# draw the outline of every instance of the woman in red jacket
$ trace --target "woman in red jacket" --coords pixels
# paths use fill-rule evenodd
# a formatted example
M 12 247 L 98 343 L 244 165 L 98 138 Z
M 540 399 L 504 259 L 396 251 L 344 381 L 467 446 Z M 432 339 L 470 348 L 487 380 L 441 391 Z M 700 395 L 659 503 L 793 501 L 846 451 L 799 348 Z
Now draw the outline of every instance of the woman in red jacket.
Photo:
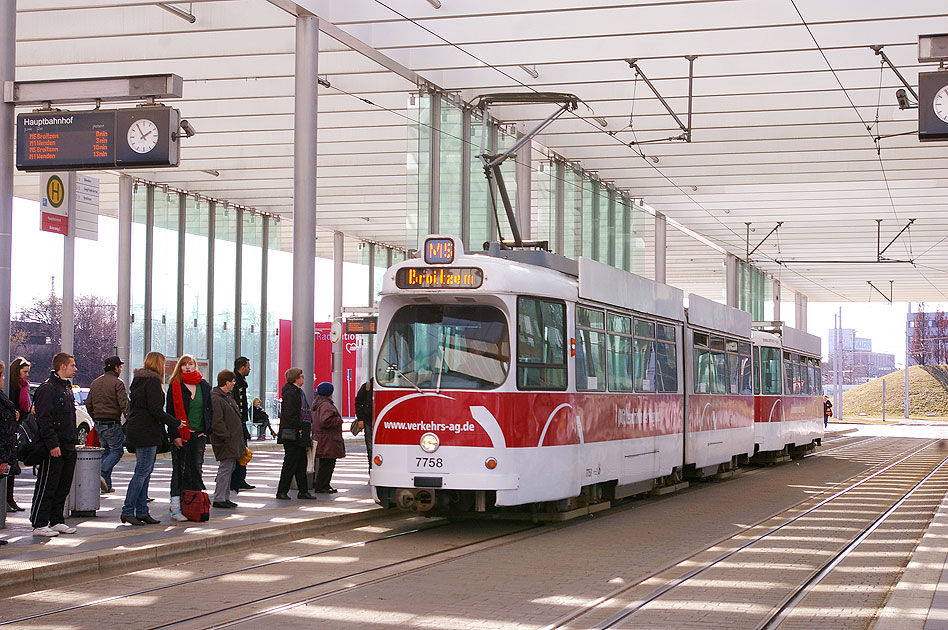
M 313 440 L 315 444 L 315 457 L 319 458 L 318 468 L 314 485 L 316 493 L 334 493 L 338 491 L 330 485 L 335 465 L 337 459 L 346 457 L 342 430 L 343 420 L 331 398 L 334 389 L 332 384 L 328 382 L 319 383 L 316 391 L 317 395 L 312 407 L 313 413 Z

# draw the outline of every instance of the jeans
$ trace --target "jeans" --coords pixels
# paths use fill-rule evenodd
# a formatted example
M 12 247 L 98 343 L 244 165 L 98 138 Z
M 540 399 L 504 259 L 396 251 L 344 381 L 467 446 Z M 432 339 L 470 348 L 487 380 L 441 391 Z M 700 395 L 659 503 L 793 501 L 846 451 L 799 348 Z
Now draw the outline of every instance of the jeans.
M 192 432 L 190 439 L 179 449 L 172 444 L 171 448 L 172 460 L 171 497 L 179 497 L 182 489 L 197 490 L 205 490 L 206 488 L 203 482 L 203 466 L 207 436 L 198 436 Z
M 136 464 L 134 472 L 128 486 L 126 497 L 122 510 L 122 516 L 145 516 L 149 514 L 147 503 L 148 486 L 155 462 L 158 446 L 136 447 Z
M 110 490 L 112 488 L 111 473 L 114 467 L 122 457 L 125 437 L 119 422 L 106 422 L 95 421 L 95 429 L 98 435 L 101 446 L 105 449 L 103 455 L 101 465 L 101 474 Z

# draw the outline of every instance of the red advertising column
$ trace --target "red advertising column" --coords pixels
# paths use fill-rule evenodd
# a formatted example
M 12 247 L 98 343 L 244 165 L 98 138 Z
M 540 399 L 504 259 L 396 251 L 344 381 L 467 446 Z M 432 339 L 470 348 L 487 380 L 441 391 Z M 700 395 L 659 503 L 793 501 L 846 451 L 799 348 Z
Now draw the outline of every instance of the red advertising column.
M 355 412 L 354 398 L 364 379 L 362 374 L 361 349 L 357 343 L 355 335 L 347 334 L 342 341 L 344 345 L 342 407 L 339 412 L 345 417 L 353 417 Z M 314 384 L 332 381 L 332 345 L 330 337 L 331 324 L 327 321 L 314 324 L 315 361 L 314 370 Z M 290 366 L 292 322 L 281 319 L 279 323 L 279 373 L 275 391 L 280 391 L 285 382 L 283 375 Z M 307 392 L 310 402 L 314 397 L 314 392 Z

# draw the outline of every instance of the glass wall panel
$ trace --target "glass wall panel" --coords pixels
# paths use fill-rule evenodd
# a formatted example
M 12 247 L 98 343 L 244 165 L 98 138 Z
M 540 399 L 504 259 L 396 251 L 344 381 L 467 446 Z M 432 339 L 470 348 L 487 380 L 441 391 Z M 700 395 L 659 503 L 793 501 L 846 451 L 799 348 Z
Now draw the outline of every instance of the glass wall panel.
M 581 208 L 582 224 L 582 246 L 581 255 L 598 260 L 598 239 L 598 215 L 594 196 L 598 189 L 598 183 L 583 174 L 582 181 L 582 204 Z
M 628 250 L 629 236 L 629 223 L 630 213 L 628 196 L 615 194 L 615 266 L 626 271 L 630 270 L 629 249 Z
M 266 393 L 261 397 L 267 411 L 276 426 L 276 400 L 284 383 L 283 376 L 279 371 L 279 351 L 280 347 L 279 328 L 280 320 L 292 320 L 292 314 L 292 229 L 292 224 L 288 222 L 281 222 L 270 219 L 268 258 L 267 289 L 267 358 Z
M 614 190 L 601 186 L 598 190 L 599 214 L 599 243 L 598 248 L 600 261 L 611 265 L 615 265 L 614 249 L 614 229 L 615 225 Z
M 239 216 L 243 224 L 242 240 L 241 311 L 240 342 L 240 354 L 250 359 L 252 375 L 248 380 L 248 400 L 260 397 L 259 379 L 254 376 L 261 367 L 260 362 L 260 353 L 261 333 L 260 328 L 261 310 L 263 233 L 264 217 L 243 210 Z M 231 370 L 236 356 L 231 356 Z
M 465 149 L 462 140 L 463 117 L 461 107 L 442 97 L 441 101 L 439 181 L 439 233 L 461 236 L 461 207 L 462 185 L 461 171 L 462 165 L 462 153 Z
M 146 264 L 145 266 L 146 238 L 147 186 L 136 183 L 133 188 L 131 240 L 131 279 L 130 294 L 131 316 L 130 347 L 130 366 L 126 366 L 127 371 L 141 366 L 145 355 L 144 346 L 145 317 L 144 308 L 145 284 Z
M 583 199 L 582 176 L 580 172 L 572 167 L 565 168 L 564 185 L 564 248 L 563 255 L 576 261 L 583 252 Z
M 422 238 L 428 231 L 430 203 L 429 196 L 430 187 L 431 109 L 431 95 L 426 93 L 410 95 L 407 113 L 413 124 L 407 124 L 408 140 L 408 148 L 406 153 L 408 186 L 407 185 L 406 240 L 408 247 L 417 248 Z
M 235 353 L 236 271 L 238 210 L 219 203 L 215 208 L 214 290 L 214 325 L 213 354 L 211 368 L 211 377 L 224 369 L 232 369 Z
M 631 229 L 630 240 L 630 254 L 631 258 L 630 271 L 644 277 L 654 278 L 654 252 L 655 242 L 654 217 L 633 204 L 630 209 L 631 214 L 630 225 Z
M 510 157 L 504 161 L 501 167 L 505 186 L 514 215 L 517 213 L 517 197 L 516 162 L 515 157 Z M 512 239 L 512 231 L 502 199 L 498 191 L 496 202 L 498 219 L 500 223 L 501 236 L 505 239 Z M 500 153 L 509 149 L 517 142 L 516 137 L 507 131 L 506 127 L 497 124 L 497 141 L 498 145 L 495 152 Z
M 555 233 L 556 215 L 555 194 L 556 188 L 555 181 L 555 165 L 550 161 L 543 160 L 533 162 L 532 183 L 531 181 L 532 192 L 531 196 L 532 202 L 531 214 L 533 239 L 548 241 L 551 252 L 555 249 Z
M 469 149 L 471 154 L 470 165 L 470 205 L 469 228 L 469 242 L 464 245 L 470 250 L 480 250 L 484 242 L 489 241 L 491 232 L 491 205 L 489 188 L 481 160 L 477 156 L 481 153 L 482 120 L 472 113 L 470 125 L 470 132 L 471 142 Z M 489 145 L 484 149 L 490 151 Z
M 179 223 L 179 194 L 156 189 L 154 204 L 154 257 L 151 270 L 152 278 L 152 328 L 151 351 L 161 352 L 167 357 L 177 357 L 177 327 Z
M 207 201 L 198 201 L 188 196 L 186 208 L 185 259 L 185 276 L 183 290 L 184 313 L 183 342 L 184 353 L 192 354 L 199 358 L 206 359 L 207 349 L 208 248 L 209 206 Z

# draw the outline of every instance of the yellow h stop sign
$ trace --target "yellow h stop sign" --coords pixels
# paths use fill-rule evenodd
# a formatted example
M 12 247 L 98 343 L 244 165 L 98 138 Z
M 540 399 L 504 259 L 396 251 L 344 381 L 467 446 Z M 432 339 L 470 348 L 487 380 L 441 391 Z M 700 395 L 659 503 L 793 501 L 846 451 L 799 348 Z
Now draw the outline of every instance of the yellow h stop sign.
M 50 204 L 53 208 L 57 208 L 61 207 L 65 199 L 65 186 L 61 178 L 57 175 L 52 175 L 47 182 L 46 189 L 46 196 Z

